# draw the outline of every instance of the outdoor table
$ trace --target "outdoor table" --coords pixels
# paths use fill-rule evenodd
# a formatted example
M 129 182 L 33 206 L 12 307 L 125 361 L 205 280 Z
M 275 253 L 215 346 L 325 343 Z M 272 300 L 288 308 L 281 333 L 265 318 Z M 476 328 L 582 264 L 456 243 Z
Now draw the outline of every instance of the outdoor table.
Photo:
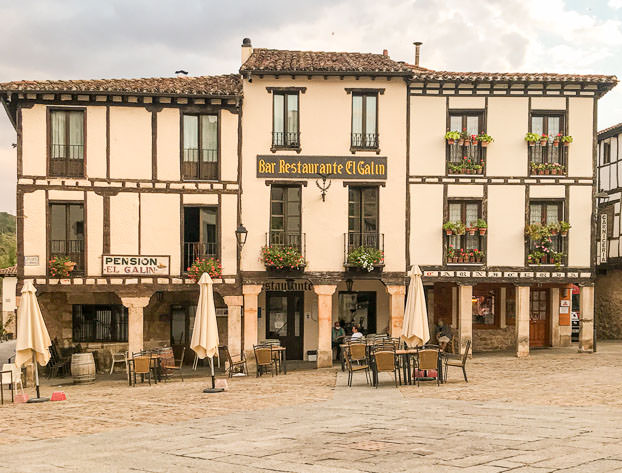
M 280 365 L 284 366 L 283 367 L 283 372 L 286 376 L 287 372 L 286 363 L 286 347 L 282 346 L 278 346 L 274 345 L 275 346 L 271 346 L 271 350 L 279 353 L 280 361 Z
M 412 384 L 411 365 L 411 357 L 417 353 L 417 349 L 411 348 L 407 349 L 399 349 L 395 351 L 396 355 L 397 356 L 402 358 L 403 362 L 402 364 L 404 377 L 404 383 L 408 384 Z

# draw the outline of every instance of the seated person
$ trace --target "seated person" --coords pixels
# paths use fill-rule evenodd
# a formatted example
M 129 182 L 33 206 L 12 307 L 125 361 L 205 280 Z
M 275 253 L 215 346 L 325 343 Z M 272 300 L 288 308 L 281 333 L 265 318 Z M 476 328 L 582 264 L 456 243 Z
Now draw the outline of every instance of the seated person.
M 436 338 L 439 344 L 441 351 L 445 351 L 447 344 L 451 341 L 452 335 L 452 330 L 450 326 L 445 324 L 443 320 L 439 320 L 436 329 Z
M 345 336 L 345 332 L 338 321 L 336 321 L 332 330 L 332 347 L 336 349 L 336 355 L 337 359 L 340 359 L 341 349 L 340 344 L 344 343 Z
M 351 335 L 352 340 L 359 340 L 363 338 L 363 334 L 359 331 L 359 327 L 357 325 L 353 325 L 352 330 L 352 337 Z

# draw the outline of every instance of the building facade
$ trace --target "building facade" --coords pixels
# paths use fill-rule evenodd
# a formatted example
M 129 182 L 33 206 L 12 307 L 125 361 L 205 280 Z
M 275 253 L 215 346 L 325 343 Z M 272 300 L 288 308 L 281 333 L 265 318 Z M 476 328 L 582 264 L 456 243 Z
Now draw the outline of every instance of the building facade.
M 597 335 L 602 338 L 618 339 L 622 337 L 622 299 L 619 288 L 622 281 L 622 250 L 620 236 L 620 201 L 622 193 L 622 168 L 619 164 L 622 160 L 622 152 L 620 145 L 622 138 L 622 123 L 603 130 L 598 133 L 598 189 L 600 196 L 598 200 L 598 266 L 595 307 L 596 315 Z
M 596 102 L 618 81 L 614 77 L 541 74 L 486 74 L 438 72 L 396 61 L 384 54 L 304 52 L 252 48 L 250 40 L 244 40 L 239 75 L 91 81 L 12 82 L 0 85 L 3 103 L 18 135 L 18 289 L 26 278 L 34 280 L 51 335 L 64 343 L 133 351 L 158 343 L 188 346 L 198 290 L 187 269 L 197 260 L 213 258 L 222 264 L 222 276 L 215 279 L 221 340 L 234 354 L 244 350 L 251 360 L 254 343 L 276 337 L 287 347 L 288 359 L 316 359 L 319 367 L 332 364 L 331 327 L 338 320 L 349 330 L 355 323 L 366 333 L 401 334 L 408 270 L 414 263 L 423 267 L 431 326 L 442 320 L 453 326 L 460 351 L 472 340 L 474 350 L 514 349 L 522 356 L 532 347 L 570 344 L 569 284 L 580 284 L 583 325 L 580 348 L 590 350 L 596 256 L 596 206 L 594 199 Z M 558 226 L 567 221 L 572 229 L 537 239 L 524 236 L 527 227 L 533 237 Z M 77 264 L 67 278 L 54 271 L 65 256 Z M 532 146 L 524 139 L 527 132 L 551 137 Z M 451 130 L 464 135 L 450 143 Z M 471 144 L 463 144 L 472 134 L 480 137 Z M 559 139 L 572 136 L 567 147 Z M 280 264 L 291 257 L 296 264 Z

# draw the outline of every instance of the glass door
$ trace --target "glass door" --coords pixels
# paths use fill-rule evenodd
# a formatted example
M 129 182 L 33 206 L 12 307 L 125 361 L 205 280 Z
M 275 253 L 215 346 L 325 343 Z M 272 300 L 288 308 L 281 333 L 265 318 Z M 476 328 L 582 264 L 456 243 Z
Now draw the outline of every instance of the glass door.
M 278 339 L 282 346 L 286 347 L 287 359 L 294 360 L 299 360 L 303 359 L 304 312 L 304 292 L 299 292 L 290 291 L 286 292 L 267 292 L 266 339 Z

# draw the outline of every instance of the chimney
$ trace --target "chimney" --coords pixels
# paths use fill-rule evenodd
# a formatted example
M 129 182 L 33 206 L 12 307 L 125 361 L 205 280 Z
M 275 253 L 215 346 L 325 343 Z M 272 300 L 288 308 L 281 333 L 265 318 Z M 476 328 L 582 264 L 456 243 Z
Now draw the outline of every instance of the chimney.
M 416 66 L 419 66 L 420 60 L 420 48 L 423 43 L 421 42 L 416 42 L 412 43 L 414 44 L 416 49 L 415 54 L 415 61 L 414 65 Z
M 251 54 L 252 54 L 253 50 L 250 38 L 244 38 L 242 42 L 241 49 L 241 63 L 242 65 L 247 61 Z
M 383 49 L 383 56 L 388 57 L 389 55 L 388 56 L 388 51 L 387 49 Z

